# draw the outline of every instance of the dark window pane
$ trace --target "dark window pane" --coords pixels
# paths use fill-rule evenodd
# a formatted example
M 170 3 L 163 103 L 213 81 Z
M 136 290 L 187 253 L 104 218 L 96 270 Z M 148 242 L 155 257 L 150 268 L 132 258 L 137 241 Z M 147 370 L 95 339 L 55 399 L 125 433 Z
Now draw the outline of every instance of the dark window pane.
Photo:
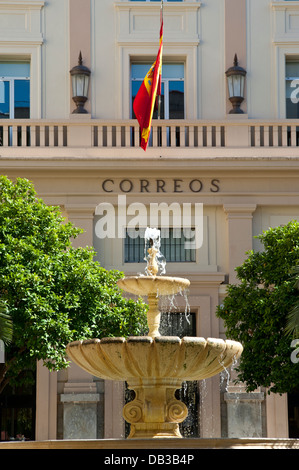
M 30 118 L 30 84 L 29 80 L 15 80 L 15 100 L 14 107 L 15 118 L 23 119 L 26 118 Z
M 170 81 L 169 84 L 169 119 L 184 119 L 184 81 Z
M 160 106 L 160 118 L 163 119 L 164 119 L 164 108 L 165 110 L 164 103 L 164 84 L 162 81 L 161 85 L 161 89 Z M 153 119 L 157 119 L 158 117 L 158 109 L 159 101 L 158 103 L 159 97 L 157 97 L 157 100 L 156 107 L 153 114 Z
M 10 111 L 9 113 L 10 105 L 10 83 L 7 81 L 0 81 L 0 119 L 8 119 L 10 116 Z
M 292 103 L 291 99 L 287 98 L 286 101 L 286 118 L 291 119 L 295 119 L 299 118 L 299 102 L 298 104 Z

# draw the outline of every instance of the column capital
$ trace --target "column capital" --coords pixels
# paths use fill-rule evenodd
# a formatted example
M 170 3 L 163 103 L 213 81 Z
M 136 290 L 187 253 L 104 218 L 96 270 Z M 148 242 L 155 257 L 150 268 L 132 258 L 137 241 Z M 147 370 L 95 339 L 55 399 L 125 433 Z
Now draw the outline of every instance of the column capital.
M 252 215 L 255 211 L 258 205 L 254 204 L 224 204 L 223 208 L 225 213 L 226 213 L 228 218 L 252 218 Z
M 96 393 L 69 393 L 65 394 L 61 394 L 60 399 L 61 397 L 61 402 L 66 403 L 98 403 L 100 400 L 100 395 Z
M 76 204 L 72 203 L 70 204 L 65 204 L 64 207 L 65 211 L 69 214 L 75 215 L 79 215 L 81 219 L 81 217 L 88 217 L 92 216 L 93 217 L 95 212 L 96 206 L 95 204 Z
M 237 403 L 243 402 L 247 403 L 254 402 L 256 403 L 263 402 L 265 398 L 265 396 L 264 392 L 253 392 L 245 393 L 232 392 L 228 393 L 224 393 L 224 401 L 227 403 L 234 403 L 239 402 Z

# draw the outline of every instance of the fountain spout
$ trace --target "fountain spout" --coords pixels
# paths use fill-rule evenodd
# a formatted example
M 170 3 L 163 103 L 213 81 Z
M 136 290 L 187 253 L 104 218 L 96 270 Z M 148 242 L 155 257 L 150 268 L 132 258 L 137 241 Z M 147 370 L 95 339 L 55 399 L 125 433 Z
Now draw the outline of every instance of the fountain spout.
M 147 259 L 147 271 L 148 275 L 156 276 L 158 272 L 158 265 L 157 261 L 156 256 L 158 252 L 158 249 L 154 246 L 153 241 L 151 238 L 149 244 L 150 244 L 150 248 L 148 249 L 148 253 L 149 255 Z

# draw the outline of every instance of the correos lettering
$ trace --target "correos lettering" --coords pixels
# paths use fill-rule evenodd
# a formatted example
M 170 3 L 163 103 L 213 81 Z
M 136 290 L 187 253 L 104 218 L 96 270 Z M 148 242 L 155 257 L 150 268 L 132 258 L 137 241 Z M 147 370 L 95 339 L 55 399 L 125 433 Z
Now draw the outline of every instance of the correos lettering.
M 166 180 L 160 179 L 151 180 L 145 179 L 141 179 L 134 181 L 130 179 L 123 179 L 119 181 L 115 181 L 114 179 L 108 178 L 103 181 L 101 185 L 103 192 L 108 193 L 132 193 L 130 192 L 139 193 L 185 193 L 183 192 L 199 193 L 203 191 L 216 192 L 220 192 L 220 180 L 215 178 L 208 181 L 195 178 L 189 181 L 181 179 Z

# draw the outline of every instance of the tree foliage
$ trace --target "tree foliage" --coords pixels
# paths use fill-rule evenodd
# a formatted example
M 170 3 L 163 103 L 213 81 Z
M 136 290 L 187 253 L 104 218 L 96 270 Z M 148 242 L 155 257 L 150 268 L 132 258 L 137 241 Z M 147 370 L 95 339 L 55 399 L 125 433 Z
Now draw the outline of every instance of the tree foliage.
M 90 248 L 73 248 L 70 241 L 83 231 L 64 220 L 58 207 L 48 206 L 38 197 L 33 186 L 28 180 L 20 178 L 13 182 L 3 175 L 0 179 L 0 296 L 6 303 L 7 309 L 13 323 L 13 341 L 6 349 L 7 363 L 0 366 L 0 392 L 7 382 L 20 384 L 22 371 L 33 368 L 37 360 L 42 360 L 50 370 L 58 370 L 68 365 L 65 355 L 65 346 L 74 340 L 98 337 L 140 335 L 145 325 L 145 306 L 142 301 L 135 301 L 125 298 L 115 282 L 124 275 L 118 271 L 107 271 L 94 260 L 95 252 Z
M 249 391 L 253 391 L 260 385 L 275 393 L 282 393 L 289 392 L 299 389 L 299 363 L 294 363 L 291 359 L 291 337 L 285 333 L 289 314 L 299 298 L 299 294 L 292 270 L 298 264 L 299 254 L 299 223 L 293 221 L 282 227 L 271 228 L 258 236 L 263 246 L 261 251 L 251 251 L 242 266 L 236 268 L 239 284 L 228 286 L 227 295 L 223 303 L 217 310 L 217 315 L 223 319 L 228 337 L 241 342 L 244 348 L 238 369 L 240 381 L 245 382 Z
M 289 313 L 287 319 L 286 332 L 296 338 L 299 338 L 299 298 L 298 298 Z M 296 289 L 299 289 L 299 267 L 297 264 L 293 270 L 295 285 Z

